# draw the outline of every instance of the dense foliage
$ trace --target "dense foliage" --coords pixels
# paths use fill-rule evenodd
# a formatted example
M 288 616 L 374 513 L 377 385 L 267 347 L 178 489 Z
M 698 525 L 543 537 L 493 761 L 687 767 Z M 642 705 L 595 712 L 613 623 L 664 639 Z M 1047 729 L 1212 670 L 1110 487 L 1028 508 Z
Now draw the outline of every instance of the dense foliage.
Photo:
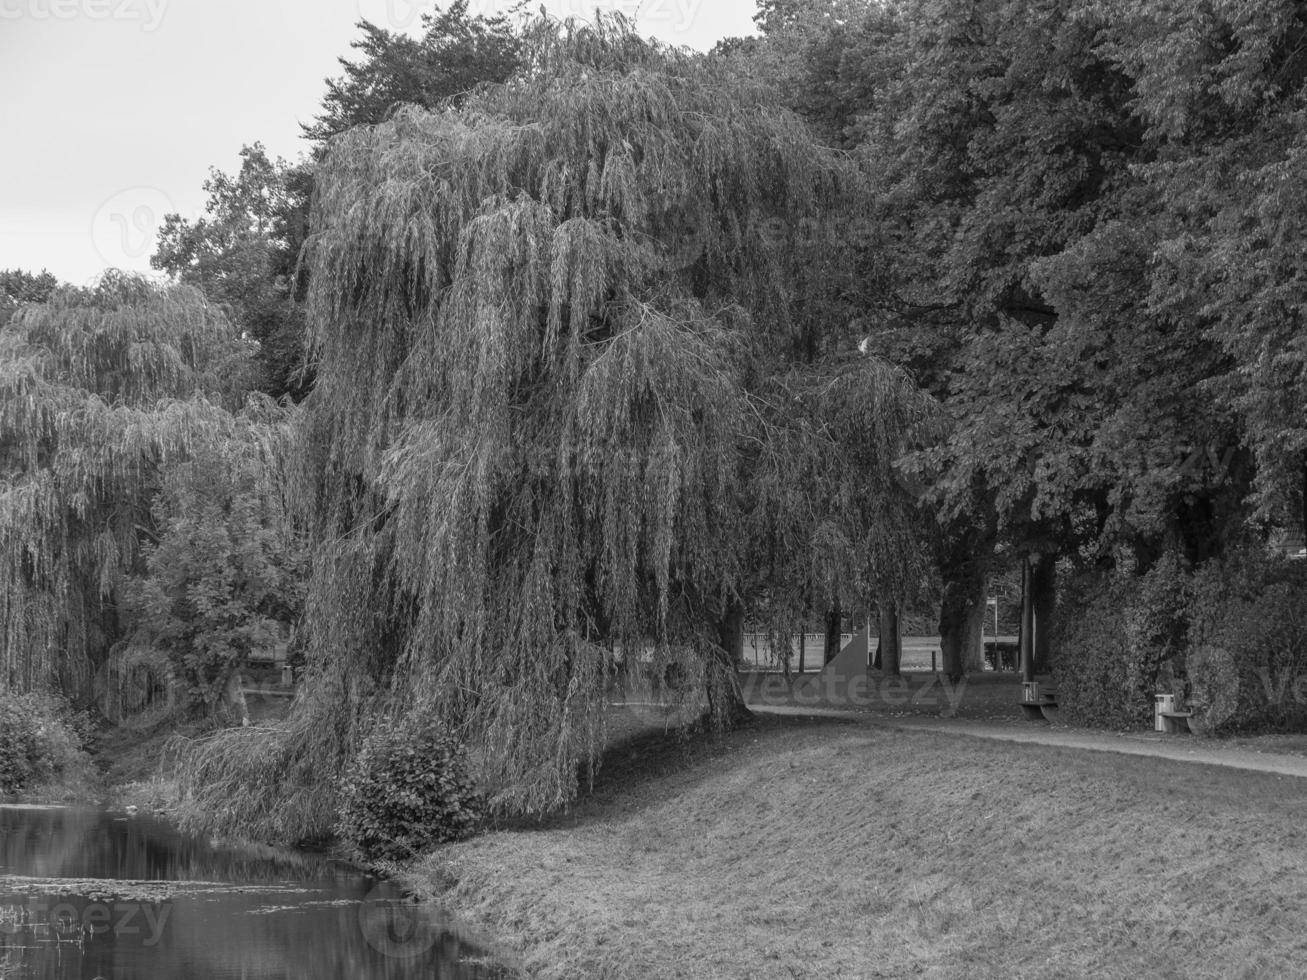
M 1174 693 L 1183 701 L 1185 694 L 1185 661 L 1193 572 L 1172 558 L 1158 564 L 1141 578 L 1126 573 L 1109 576 L 1086 574 L 1069 582 L 1062 592 L 1053 666 L 1058 679 L 1059 699 L 1069 719 L 1083 724 L 1119 728 L 1140 727 L 1151 724 L 1155 693 Z
M 260 371 L 253 382 L 270 396 L 302 398 L 311 385 L 311 372 L 305 362 L 303 347 L 302 281 L 296 267 L 307 230 L 309 202 L 312 190 L 311 171 L 307 165 L 269 159 L 263 147 L 258 143 L 242 148 L 240 170 L 233 176 L 213 168 L 203 187 L 208 194 L 204 215 L 191 221 L 173 213 L 165 216 L 151 264 L 178 282 L 199 288 L 242 333 L 258 343 L 251 351 Z
M 87 764 L 81 736 L 73 722 L 66 706 L 50 695 L 38 693 L 19 694 L 0 689 L 0 797 L 22 793 L 55 780 L 71 771 L 84 769 Z
M 1286 562 L 1257 553 L 1235 555 L 1201 569 L 1194 577 L 1187 614 L 1186 670 L 1189 699 L 1203 730 L 1215 733 L 1256 730 L 1302 730 L 1307 724 L 1307 571 L 1298 562 Z
M 1140 577 L 1123 573 L 1076 582 L 1064 592 L 1064 612 L 1055 661 L 1061 701 L 1071 718 L 1082 723 L 1114 727 L 1138 727 L 1150 723 L 1154 693 L 1172 694 L 1194 711 L 1193 727 L 1208 732 L 1301 728 L 1307 715 L 1307 568 L 1251 548 L 1193 567 L 1169 557 Z
M 902 524 L 861 519 L 899 506 L 891 461 L 929 411 L 905 374 L 856 351 L 857 336 L 839 314 L 852 251 L 803 232 L 811 222 L 842 220 L 863 201 L 860 175 L 755 87 L 712 62 L 641 41 L 624 22 L 605 18 L 592 28 L 541 20 L 528 36 L 530 72 L 437 112 L 403 111 L 385 123 L 338 136 L 319 169 L 308 306 L 319 379 L 307 407 L 301 485 L 311 522 L 313 564 L 304 623 L 318 697 L 345 698 L 344 719 L 417 711 L 438 718 L 467 745 L 478 779 L 496 787 L 495 806 L 532 809 L 554 806 L 575 794 L 577 765 L 595 757 L 602 743 L 605 668 L 614 654 L 648 650 L 657 673 L 676 662 L 721 721 L 737 707 L 733 662 L 745 602 L 767 585 L 773 594 L 830 588 L 839 578 L 899 590 L 912 567 L 912 538 Z M 304 727 L 302 752 L 328 778 L 359 746 L 335 724 L 326 732 Z M 817 496 L 791 507 L 814 460 L 829 474 Z M 812 552 L 784 549 L 770 529 L 779 525 Z M 755 550 L 771 548 L 774 559 L 760 574 Z
M 368 861 L 407 861 L 437 845 L 469 836 L 485 815 L 484 802 L 468 776 L 460 744 L 435 722 L 430 719 L 379 728 L 366 741 L 342 779 L 338 834 Z
M 0 270 L 0 327 L 4 326 L 12 317 L 19 306 L 25 303 L 43 303 L 60 284 L 55 276 L 44 269 L 40 274 L 33 274 L 21 269 Z
M 119 605 L 126 580 L 148 574 L 146 556 L 165 529 L 157 524 L 160 488 L 178 485 L 171 468 L 204 457 L 225 482 L 232 474 L 257 473 L 264 501 L 278 501 L 284 481 L 275 476 L 289 424 L 283 412 L 265 401 L 243 402 L 251 373 L 250 349 L 221 315 L 190 287 L 160 288 L 137 279 L 108 276 L 94 289 L 56 291 L 45 304 L 24 306 L 0 335 L 0 591 L 4 594 L 0 684 L 21 691 L 54 686 L 71 697 L 87 697 L 110 652 L 136 625 Z
M 306 563 L 302 541 L 285 515 L 277 488 L 267 485 L 266 462 L 257 455 L 232 452 L 238 443 L 204 451 L 167 469 L 151 510 L 159 538 L 143 546 L 144 572 L 127 578 L 121 591 L 120 614 L 126 628 L 125 648 L 158 651 L 168 658 L 171 675 L 184 681 L 191 701 L 209 708 L 221 699 L 231 673 L 246 663 L 250 654 L 284 645 L 301 612 Z
M 422 33 L 416 38 L 363 21 L 358 25 L 363 35 L 351 44 L 362 56 L 359 61 L 339 60 L 345 73 L 338 79 L 329 79 L 321 110 L 313 124 L 303 127 L 307 136 L 320 144 L 355 126 L 381 123 L 399 106 L 410 104 L 433 108 L 447 101 L 459 101 L 482 84 L 503 82 L 520 67 L 521 40 L 509 18 L 469 13 L 469 0 L 454 0 L 445 9 L 421 15 Z

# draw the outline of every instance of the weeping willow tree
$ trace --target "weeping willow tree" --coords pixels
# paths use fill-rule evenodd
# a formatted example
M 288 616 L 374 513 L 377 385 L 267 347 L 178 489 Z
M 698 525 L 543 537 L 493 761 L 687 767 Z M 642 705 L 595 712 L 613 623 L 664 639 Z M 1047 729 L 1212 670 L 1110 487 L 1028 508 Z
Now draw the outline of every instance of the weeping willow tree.
M 531 812 L 563 804 L 576 790 L 578 765 L 594 760 L 603 739 L 604 672 L 616 657 L 660 671 L 673 662 L 696 681 L 710 713 L 724 720 L 738 703 L 728 636 L 759 583 L 753 534 L 761 530 L 756 473 L 772 463 L 794 484 L 793 422 L 766 405 L 773 378 L 822 350 L 848 270 L 843 249 L 812 230 L 863 205 L 863 178 L 849 161 L 819 146 L 803 125 L 720 63 L 641 40 L 621 18 L 600 18 L 594 26 L 541 20 L 528 31 L 524 74 L 476 93 L 454 110 L 401 110 L 390 121 L 333 139 L 317 176 L 309 306 L 318 383 L 306 406 L 299 492 L 311 521 L 313 568 L 306 612 L 312 690 L 286 728 L 267 734 L 232 732 L 200 748 L 189 770 L 206 812 L 237 798 L 221 815 L 245 833 L 295 837 L 329 829 L 334 809 L 331 781 L 371 726 L 434 714 L 462 737 L 500 808 Z M 858 411 L 880 459 L 902 440 L 911 384 L 869 364 L 836 377 L 823 405 L 872 396 Z M 847 485 L 821 504 L 822 513 L 858 492 Z M 863 539 L 849 530 L 844 562 Z
M 250 412 L 238 411 L 251 370 L 250 349 L 228 322 L 192 288 L 160 287 L 136 278 L 108 273 L 96 288 L 58 290 L 45 304 L 24 306 L 0 332 L 0 684 L 14 689 L 53 688 L 83 698 L 111 646 L 122 637 L 115 599 L 123 576 L 140 567 L 141 546 L 151 538 L 151 506 L 167 465 L 201 453 L 253 453 L 271 462 L 283 458 L 288 427 L 277 408 L 264 403 Z M 269 467 L 268 493 L 279 492 L 280 482 Z

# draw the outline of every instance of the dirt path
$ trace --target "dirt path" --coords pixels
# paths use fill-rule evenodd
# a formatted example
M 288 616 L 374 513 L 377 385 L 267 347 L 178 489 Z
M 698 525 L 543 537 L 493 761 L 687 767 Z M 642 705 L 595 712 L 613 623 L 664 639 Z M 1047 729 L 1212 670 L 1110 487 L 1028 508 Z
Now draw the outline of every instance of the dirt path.
M 1263 752 L 1233 747 L 1187 735 L 1164 735 L 1152 733 L 1107 733 L 1029 723 L 917 717 L 896 717 L 834 709 L 763 705 L 753 704 L 750 709 L 759 713 L 839 718 L 881 728 L 909 731 L 926 731 L 960 736 L 1082 750 L 1152 757 L 1297 777 L 1307 779 L 1307 757 Z

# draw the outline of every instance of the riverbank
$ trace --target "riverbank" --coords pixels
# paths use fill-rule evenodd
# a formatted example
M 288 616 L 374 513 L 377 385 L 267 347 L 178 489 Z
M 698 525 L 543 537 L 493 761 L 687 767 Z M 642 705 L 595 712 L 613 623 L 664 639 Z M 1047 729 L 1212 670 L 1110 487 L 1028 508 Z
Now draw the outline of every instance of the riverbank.
M 1307 780 L 1159 760 L 869 728 L 835 720 L 770 718 L 725 738 L 696 745 L 661 735 L 636 739 L 612 753 L 595 791 L 570 814 L 535 828 L 506 829 L 443 850 L 409 870 L 411 884 L 501 941 L 529 976 L 547 978 L 777 978 L 1089 976 L 1217 977 L 1291 975 L 1307 953 L 1299 927 L 1307 913 L 1307 856 L 1300 816 L 1307 805 Z

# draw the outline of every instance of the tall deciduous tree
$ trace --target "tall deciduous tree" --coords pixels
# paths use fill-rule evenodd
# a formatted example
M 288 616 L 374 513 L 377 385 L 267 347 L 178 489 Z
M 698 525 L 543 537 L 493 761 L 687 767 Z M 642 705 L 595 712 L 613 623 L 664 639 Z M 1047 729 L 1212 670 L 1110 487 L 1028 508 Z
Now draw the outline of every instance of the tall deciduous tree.
M 166 215 L 151 264 L 182 283 L 199 287 L 210 300 L 220 305 L 235 325 L 258 342 L 257 360 L 263 368 L 260 388 L 276 398 L 287 394 L 300 399 L 312 385 L 303 353 L 303 313 L 297 301 L 302 300 L 303 283 L 298 280 L 297 260 L 305 237 L 312 184 L 310 166 L 269 159 L 261 143 L 242 148 L 240 170 L 233 176 L 213 168 L 203 187 L 209 195 L 204 216 L 192 221 L 175 214 Z
M 467 97 L 481 84 L 503 82 L 520 67 L 521 40 L 508 16 L 470 14 L 468 0 L 455 0 L 445 9 L 422 15 L 422 34 L 418 39 L 363 21 L 357 24 L 363 35 L 350 45 L 363 55 L 359 61 L 340 60 L 344 73 L 339 79 L 328 79 L 322 110 L 313 124 L 304 126 L 305 134 L 319 144 L 355 126 L 382 123 L 399 105 L 412 104 L 430 108 Z
M 1231 470 L 1230 450 L 1247 448 L 1255 462 L 1261 517 L 1307 531 L 1307 360 L 1301 311 L 1307 286 L 1300 242 L 1307 218 L 1307 199 L 1301 190 L 1307 157 L 1307 9 L 1291 0 L 1269 0 L 1263 3 L 1147 4 L 1123 0 L 1114 6 L 1116 21 L 1101 49 L 1134 79 L 1135 100 L 1153 156 L 1142 176 L 1158 211 L 1159 239 L 1149 280 L 1151 305 L 1170 312 L 1230 357 L 1228 371 L 1202 389 L 1238 418 L 1237 438 L 1202 447 L 1187 469 Z
M 848 276 L 837 247 L 810 232 L 814 223 L 839 219 L 865 199 L 857 169 L 815 143 L 804 125 L 721 63 L 640 40 L 620 18 L 601 17 L 593 27 L 539 20 L 529 32 L 528 72 L 437 112 L 404 111 L 377 127 L 352 130 L 333 141 L 322 164 L 311 253 L 310 319 L 320 375 L 307 407 L 305 501 L 312 511 L 315 561 L 306 619 L 317 693 L 278 741 L 276 766 L 317 781 L 300 795 L 299 832 L 331 817 L 324 784 L 357 743 L 359 726 L 390 711 L 433 713 L 464 737 L 501 806 L 534 810 L 562 803 L 575 792 L 577 764 L 594 758 L 602 742 L 605 665 L 616 647 L 632 662 L 649 649 L 658 668 L 677 662 L 721 720 L 736 708 L 733 653 L 743 606 L 759 584 L 752 530 L 779 519 L 780 496 L 750 478 L 773 467 L 777 486 L 788 490 L 798 469 L 787 449 L 798 434 L 811 432 L 815 450 L 845 443 L 818 425 L 792 425 L 786 407 L 858 431 L 884 473 L 924 403 L 902 373 L 860 356 L 822 379 L 804 373 L 847 327 L 831 320 L 832 284 Z M 850 479 L 828 483 L 815 516 L 826 517 L 856 492 Z M 868 534 L 827 520 L 845 562 Z M 210 747 L 202 764 L 214 771 L 237 762 L 237 741 Z M 795 546 L 808 549 L 820 520 L 804 520 Z M 256 810 L 272 812 L 264 789 Z

